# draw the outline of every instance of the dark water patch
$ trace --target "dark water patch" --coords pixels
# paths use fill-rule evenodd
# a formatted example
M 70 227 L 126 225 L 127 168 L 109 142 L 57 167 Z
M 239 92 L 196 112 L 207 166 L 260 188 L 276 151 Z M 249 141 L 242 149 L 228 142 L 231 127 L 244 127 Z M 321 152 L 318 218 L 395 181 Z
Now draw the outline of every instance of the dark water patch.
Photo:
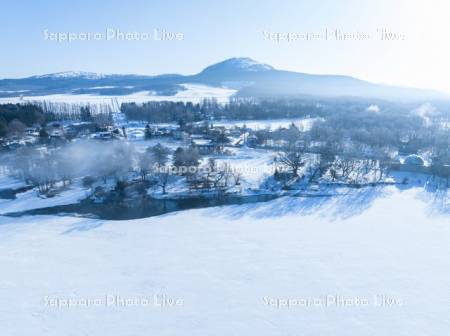
M 76 215 L 86 217 L 92 217 L 107 220 L 125 220 L 145 218 L 161 215 L 177 211 L 227 205 L 238 205 L 251 203 L 266 202 L 278 198 L 280 195 L 266 194 L 260 195 L 250 195 L 246 196 L 230 195 L 222 195 L 213 197 L 197 196 L 173 199 L 160 199 L 148 197 L 134 202 L 120 202 L 98 203 L 89 200 L 85 200 L 79 203 L 66 205 L 61 205 L 5 214 L 5 216 L 18 217 L 26 215 Z
M 14 189 L 11 188 L 3 189 L 0 190 L 0 199 L 16 199 L 16 195 L 30 190 L 34 188 L 33 186 L 26 186 L 22 187 Z

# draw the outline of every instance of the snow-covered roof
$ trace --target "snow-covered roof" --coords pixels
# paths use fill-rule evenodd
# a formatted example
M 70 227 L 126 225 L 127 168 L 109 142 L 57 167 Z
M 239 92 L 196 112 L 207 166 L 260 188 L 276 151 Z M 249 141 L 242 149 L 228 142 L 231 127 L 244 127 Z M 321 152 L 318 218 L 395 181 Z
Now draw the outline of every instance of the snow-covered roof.
M 405 158 L 404 162 L 402 163 L 406 164 L 411 165 L 423 166 L 425 163 L 424 159 L 420 156 L 415 154 L 412 154 Z
M 196 145 L 200 146 L 205 145 L 210 145 L 211 143 L 211 141 L 206 139 L 193 139 L 192 142 Z

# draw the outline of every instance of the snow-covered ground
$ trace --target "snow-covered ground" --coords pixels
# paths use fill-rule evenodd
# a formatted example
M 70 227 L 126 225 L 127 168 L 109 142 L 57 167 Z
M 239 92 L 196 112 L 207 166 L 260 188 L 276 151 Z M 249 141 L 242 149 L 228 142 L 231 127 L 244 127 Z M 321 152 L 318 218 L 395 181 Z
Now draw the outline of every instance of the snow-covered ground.
M 68 186 L 67 190 L 63 190 L 53 197 L 40 197 L 38 191 L 35 189 L 29 190 L 25 192 L 17 194 L 15 199 L 0 199 L 0 214 L 24 211 L 34 209 L 49 207 L 61 205 L 73 204 L 87 197 L 88 193 L 89 193 L 87 189 L 81 187 L 80 183 Z
M 25 183 L 22 181 L 18 179 L 11 177 L 6 174 L 2 172 L 0 174 L 0 190 L 3 189 L 15 189 L 20 188 L 25 186 Z
M 229 156 L 214 156 L 218 165 L 225 164 L 225 163 L 229 165 L 231 169 L 240 173 L 242 177 L 242 184 L 244 188 L 257 188 L 266 177 L 274 172 L 274 168 L 273 161 L 277 153 L 261 149 L 257 149 L 246 147 L 242 147 L 238 148 L 226 148 L 231 151 L 233 155 Z M 204 162 L 206 162 L 205 158 Z
M 347 196 L 331 198 L 282 198 L 266 203 L 194 210 L 140 220 L 114 221 L 54 216 L 13 218 L 0 217 L 0 323 L 3 335 L 122 335 L 349 335 L 444 336 L 450 329 L 448 315 L 450 304 L 450 215 L 448 207 L 436 208 L 432 196 L 421 188 L 398 189 L 394 187 L 360 189 Z M 64 304 L 71 298 L 70 307 Z

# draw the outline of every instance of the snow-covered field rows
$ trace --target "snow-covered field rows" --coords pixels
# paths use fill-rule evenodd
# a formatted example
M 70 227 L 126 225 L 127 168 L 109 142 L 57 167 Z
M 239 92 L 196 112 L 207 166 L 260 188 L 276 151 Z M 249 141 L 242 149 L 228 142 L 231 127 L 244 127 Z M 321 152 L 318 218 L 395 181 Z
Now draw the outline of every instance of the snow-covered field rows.
M 147 91 L 138 92 L 127 95 L 114 95 L 80 94 L 58 94 L 39 96 L 8 97 L 4 98 L 0 98 L 0 104 L 9 103 L 34 102 L 43 102 L 83 104 L 111 104 L 116 105 L 116 103 L 120 104 L 126 102 L 132 102 L 141 103 L 151 101 L 178 101 L 198 103 L 207 98 L 213 98 L 220 102 L 228 102 L 229 98 L 236 92 L 236 90 L 224 88 L 207 86 L 198 84 L 181 84 L 185 89 L 172 96 L 159 96 Z
M 448 206 L 438 211 L 422 188 L 400 189 L 393 187 L 362 189 L 348 196 L 329 198 L 282 198 L 266 203 L 185 211 L 163 216 L 131 221 L 108 221 L 71 217 L 44 217 L 0 218 L 0 322 L 2 335 L 131 335 L 349 335 L 444 336 L 450 329 L 448 315 L 450 304 L 450 224 Z M 72 299 L 70 308 L 65 305 L 67 299 Z M 286 299 L 290 300 L 291 307 L 284 305 Z

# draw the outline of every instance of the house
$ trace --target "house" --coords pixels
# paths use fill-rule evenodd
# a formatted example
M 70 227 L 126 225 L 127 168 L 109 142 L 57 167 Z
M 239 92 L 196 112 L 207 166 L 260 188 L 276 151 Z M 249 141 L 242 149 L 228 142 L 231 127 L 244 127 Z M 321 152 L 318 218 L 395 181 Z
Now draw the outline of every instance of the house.
M 226 136 L 230 135 L 230 130 L 228 129 L 224 126 L 214 126 L 214 128 L 208 129 L 207 132 L 207 136 L 210 138 L 216 138 L 222 136 Z
M 35 126 L 31 127 L 27 127 L 25 131 L 26 134 L 30 136 L 33 136 L 38 137 L 39 135 L 40 127 L 36 127 Z
M 252 147 L 256 147 L 258 144 L 258 137 L 254 134 L 252 134 L 248 136 L 246 142 L 247 146 Z
M 400 171 L 416 173 L 429 173 L 430 171 L 430 167 L 425 165 L 425 160 L 420 156 L 415 154 L 411 154 L 404 159 L 403 162 L 397 161 L 391 163 L 391 169 L 395 171 Z
M 54 129 L 53 131 L 52 129 L 50 133 L 49 131 L 49 137 L 52 139 L 63 139 L 65 136 L 65 134 L 63 130 L 59 129 Z
M 220 144 L 218 144 L 210 140 L 202 139 L 194 139 L 191 143 L 193 147 L 197 148 L 199 154 L 204 155 L 220 154 L 223 152 L 224 146 Z
M 95 123 L 91 122 L 79 122 L 75 123 L 72 123 L 64 128 L 67 135 L 72 138 L 77 137 L 85 136 L 93 132 L 95 132 L 97 127 Z
M 103 132 L 98 132 L 92 135 L 92 138 L 96 140 L 110 140 L 114 139 L 112 132 L 106 131 L 101 131 Z
M 424 166 L 425 164 L 425 163 L 424 159 L 420 156 L 415 154 L 412 154 L 408 156 L 404 159 L 403 165 L 414 166 Z

